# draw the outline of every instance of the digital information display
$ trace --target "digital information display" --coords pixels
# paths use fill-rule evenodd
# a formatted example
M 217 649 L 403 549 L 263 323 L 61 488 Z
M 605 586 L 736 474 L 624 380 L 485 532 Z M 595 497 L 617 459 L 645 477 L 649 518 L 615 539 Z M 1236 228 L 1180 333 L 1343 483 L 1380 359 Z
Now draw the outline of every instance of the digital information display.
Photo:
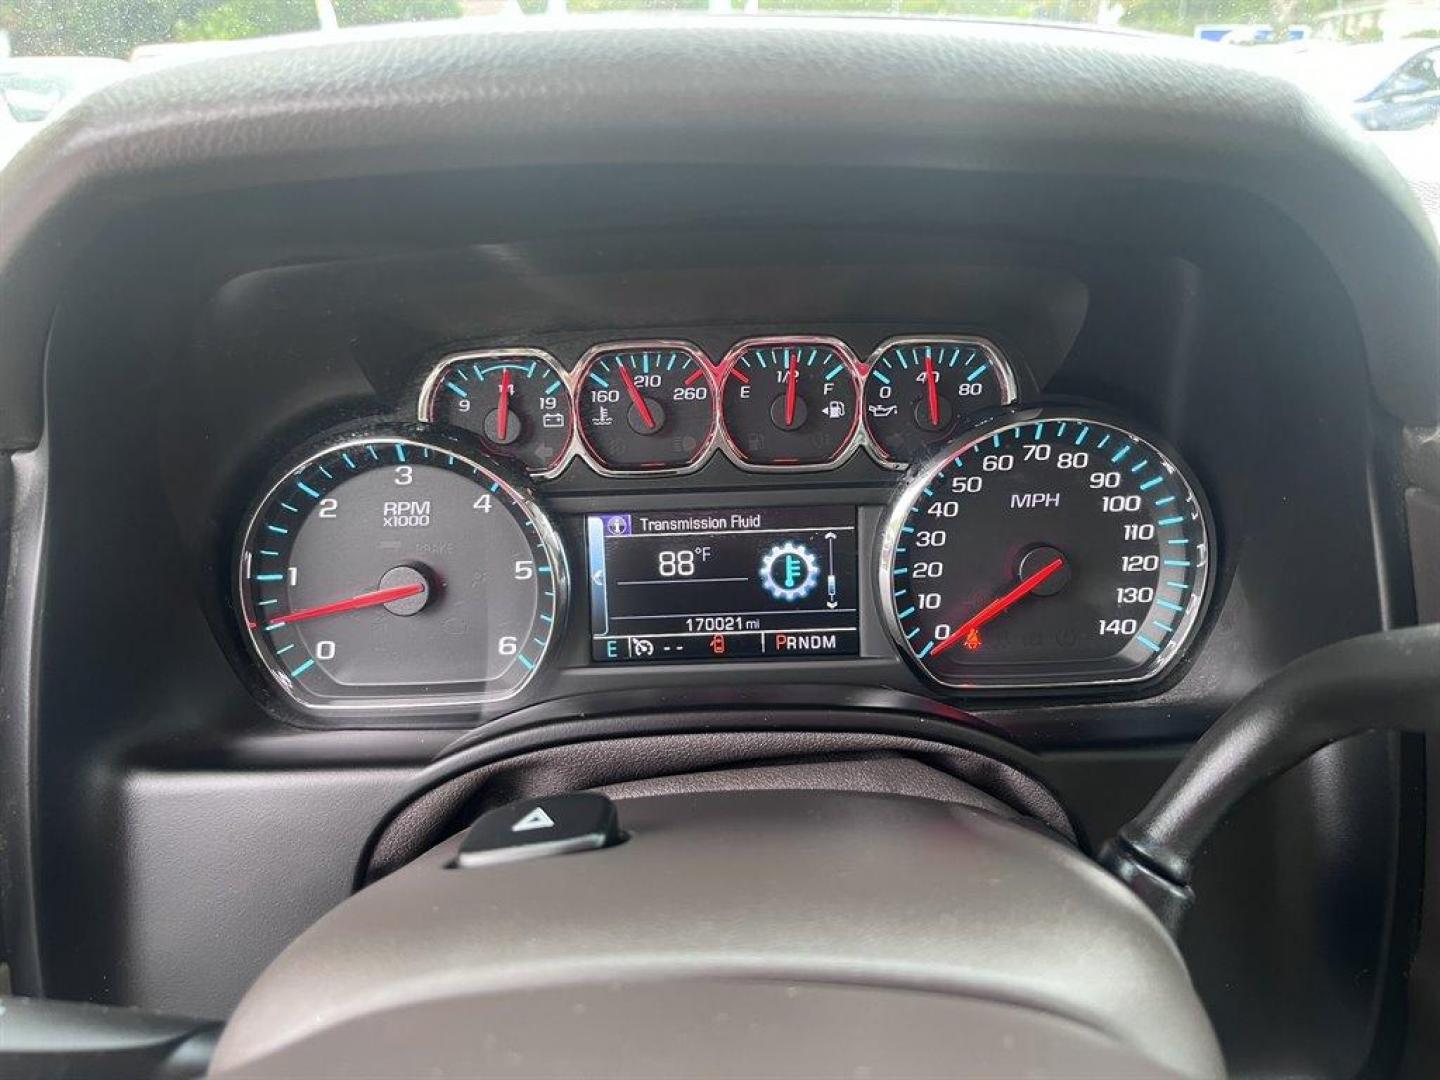
M 597 661 L 715 660 L 857 654 L 859 645 L 856 516 L 854 507 L 787 507 L 732 510 L 593 514 L 586 519 L 591 606 L 592 656 Z

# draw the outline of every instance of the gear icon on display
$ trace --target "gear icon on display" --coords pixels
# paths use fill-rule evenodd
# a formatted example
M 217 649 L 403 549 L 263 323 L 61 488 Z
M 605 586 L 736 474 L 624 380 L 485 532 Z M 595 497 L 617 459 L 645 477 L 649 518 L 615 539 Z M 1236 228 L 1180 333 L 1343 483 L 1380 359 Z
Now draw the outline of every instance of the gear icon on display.
M 815 555 L 804 545 L 795 541 L 786 541 L 770 548 L 760 560 L 759 577 L 761 587 L 775 599 L 786 602 L 797 602 L 812 593 L 820 580 L 819 564 Z

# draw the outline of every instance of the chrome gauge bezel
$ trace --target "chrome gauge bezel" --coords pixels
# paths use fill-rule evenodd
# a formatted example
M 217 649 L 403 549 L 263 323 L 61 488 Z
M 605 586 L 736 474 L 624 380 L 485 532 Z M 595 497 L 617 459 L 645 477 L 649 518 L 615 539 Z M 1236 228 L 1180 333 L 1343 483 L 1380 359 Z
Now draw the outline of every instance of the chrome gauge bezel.
M 598 475 L 606 478 L 671 477 L 690 475 L 704 468 L 718 452 L 739 470 L 754 473 L 816 473 L 837 470 L 863 449 L 869 458 L 885 469 L 902 472 L 913 463 L 889 457 L 872 434 L 865 411 L 865 392 L 876 361 L 889 348 L 912 344 L 961 344 L 982 349 L 996 372 L 1005 398 L 997 407 L 1007 407 L 1018 401 L 1018 383 L 1013 366 L 995 341 L 979 335 L 939 334 L 910 334 L 884 339 L 863 363 L 845 341 L 827 334 L 756 335 L 736 342 L 716 364 L 698 344 L 682 339 L 646 339 L 607 341 L 589 347 L 571 369 L 566 369 L 552 353 L 540 348 L 525 346 L 459 350 L 445 354 L 428 369 L 419 390 L 416 415 L 421 423 L 435 423 L 436 403 L 444 371 L 457 362 L 491 360 L 507 357 L 532 357 L 546 364 L 563 383 L 570 400 L 570 430 L 566 449 L 552 466 L 544 470 L 524 470 L 531 479 L 542 481 L 557 478 L 578 458 Z M 749 348 L 782 346 L 818 344 L 836 350 L 851 377 L 857 411 L 847 438 L 837 455 L 828 462 L 804 465 L 765 465 L 749 463 L 729 434 L 723 416 L 725 383 L 740 356 Z M 664 469 L 615 468 L 604 463 L 592 449 L 582 431 L 579 397 L 587 371 L 597 357 L 608 352 L 683 351 L 698 362 L 711 388 L 713 404 L 710 427 L 698 456 L 690 465 Z
M 871 430 L 868 411 L 865 407 L 865 394 L 878 361 L 890 349 L 904 346 L 933 344 L 962 345 L 977 348 L 985 354 L 999 381 L 1003 398 L 996 407 L 1010 407 L 1019 400 L 1018 383 L 1012 366 L 998 346 L 990 339 L 975 335 L 912 334 L 889 338 L 879 344 L 869 355 L 864 366 L 864 374 L 860 390 L 860 403 L 865 446 L 873 458 L 882 466 L 899 471 L 908 469 L 914 462 L 890 457 Z M 963 420 L 956 431 L 963 433 L 967 426 Z
M 973 693 L 1041 692 L 1060 695 L 1079 689 L 1115 686 L 1138 686 L 1154 683 L 1168 676 L 1193 643 L 1194 633 L 1208 610 L 1215 576 L 1212 570 L 1216 560 L 1216 531 L 1212 515 L 1201 486 L 1178 453 L 1164 441 L 1129 420 L 1101 409 L 1041 405 L 1015 408 L 963 431 L 956 439 L 925 461 L 914 465 L 890 503 L 881 528 L 876 583 L 882 620 L 901 657 L 928 683 L 951 690 Z M 1103 676 L 1041 682 L 1001 679 L 978 681 L 947 680 L 936 675 L 916 654 L 901 624 L 892 585 L 898 546 L 911 508 L 933 482 L 937 474 L 976 445 L 1014 427 L 1040 421 L 1096 422 L 1118 429 L 1155 452 L 1182 485 L 1203 531 L 1202 557 L 1194 568 L 1196 585 L 1172 636 L 1141 672 L 1127 675 Z
M 858 359 L 852 349 L 843 341 L 830 335 L 761 335 L 740 340 L 730 347 L 721 363 L 717 383 L 717 413 L 721 445 L 727 458 L 740 470 L 757 473 L 811 473 L 832 471 L 847 462 L 860 449 L 863 427 L 859 415 L 862 405 L 863 378 Z M 724 419 L 724 387 L 740 358 L 748 351 L 755 348 L 800 346 L 818 345 L 835 350 L 850 377 L 856 408 L 851 427 L 836 455 L 827 462 L 802 465 L 768 465 L 751 463 L 742 454 L 732 438 Z
M 569 433 L 565 447 L 552 466 L 543 470 L 527 470 L 517 461 L 514 466 L 536 479 L 551 479 L 563 472 L 575 456 L 578 437 L 578 409 L 575 399 L 575 387 L 572 372 L 566 370 L 553 355 L 542 349 L 530 347 L 517 347 L 459 351 L 446 354 L 435 363 L 426 375 L 419 392 L 416 418 L 422 423 L 435 423 L 436 403 L 444 372 L 457 363 L 468 361 L 475 362 L 521 356 L 533 358 L 545 364 L 563 384 L 568 396 Z M 497 457 L 504 457 L 497 451 L 491 451 Z M 472 438 L 480 438 L 471 431 Z
M 721 422 L 720 417 L 719 380 L 714 366 L 705 352 L 693 343 L 679 339 L 641 339 L 597 344 L 586 350 L 572 371 L 571 394 L 575 451 L 573 455 L 579 457 L 598 475 L 612 478 L 685 476 L 696 472 L 707 464 L 715 451 Z M 660 469 L 614 468 L 602 462 L 582 433 L 579 394 L 590 367 L 598 357 L 611 352 L 683 351 L 695 360 L 703 372 L 710 388 L 712 405 L 709 428 L 699 453 L 692 463 L 678 467 Z
M 242 636 L 251 654 L 290 703 L 311 716 L 358 715 L 454 711 L 492 705 L 515 698 L 527 688 L 544 665 L 568 623 L 570 582 L 568 559 L 559 534 L 528 488 L 515 482 L 493 464 L 482 461 L 455 444 L 418 435 L 380 432 L 351 435 L 327 441 L 281 472 L 249 510 L 235 556 L 234 607 Z M 398 445 L 428 449 L 471 467 L 498 485 L 533 525 L 551 562 L 554 591 L 554 628 L 533 665 L 514 686 L 497 693 L 414 694 L 349 700 L 316 699 L 305 692 L 282 666 L 277 664 L 259 637 L 258 619 L 254 618 L 246 585 L 250 576 L 253 544 L 264 512 L 284 487 L 321 459 L 363 446 Z

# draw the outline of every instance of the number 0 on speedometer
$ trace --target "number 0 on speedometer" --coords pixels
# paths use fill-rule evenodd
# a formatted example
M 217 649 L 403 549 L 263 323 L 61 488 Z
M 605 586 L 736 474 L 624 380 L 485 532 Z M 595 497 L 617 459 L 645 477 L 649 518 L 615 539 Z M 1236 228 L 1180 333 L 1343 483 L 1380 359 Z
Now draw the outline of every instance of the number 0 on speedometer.
M 1094 415 L 1041 409 L 1028 411 L 980 430 L 917 472 L 890 510 L 883 540 L 880 582 L 892 632 L 901 648 L 936 682 L 958 688 L 1017 688 L 1134 682 L 1157 677 L 1181 654 L 1197 623 L 1207 597 L 1211 544 L 1207 510 L 1182 465 L 1154 442 Z

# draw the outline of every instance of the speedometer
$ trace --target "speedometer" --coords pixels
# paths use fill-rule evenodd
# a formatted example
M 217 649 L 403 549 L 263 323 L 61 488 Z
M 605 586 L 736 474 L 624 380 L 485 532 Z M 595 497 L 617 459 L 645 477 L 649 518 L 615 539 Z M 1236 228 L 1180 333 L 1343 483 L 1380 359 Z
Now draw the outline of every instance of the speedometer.
M 933 681 L 956 688 L 1035 687 L 1134 682 L 1157 677 L 1178 658 L 1193 633 L 1207 598 L 1211 545 L 1208 513 L 1182 463 L 1152 440 L 1087 411 L 1029 410 L 980 429 L 917 472 L 891 508 L 882 542 L 881 589 L 896 642 Z

